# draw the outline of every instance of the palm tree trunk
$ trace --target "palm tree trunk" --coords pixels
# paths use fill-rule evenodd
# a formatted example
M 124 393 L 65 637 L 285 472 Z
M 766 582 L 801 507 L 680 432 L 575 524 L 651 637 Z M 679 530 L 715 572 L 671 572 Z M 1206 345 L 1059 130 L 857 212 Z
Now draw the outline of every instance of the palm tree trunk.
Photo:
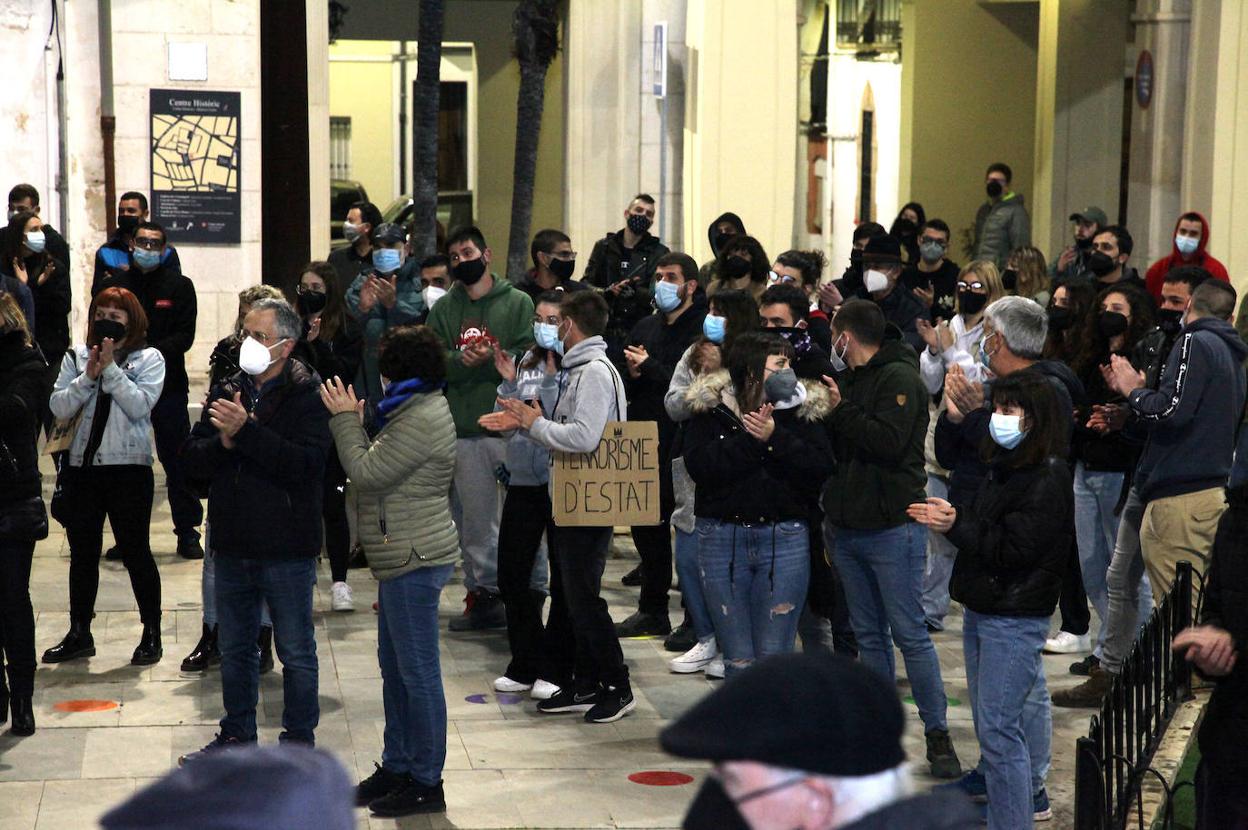
M 538 147 L 544 103 L 544 88 L 547 66 L 522 61 L 520 66 L 521 74 L 517 105 L 517 124 L 515 148 L 513 192 L 507 265 L 507 277 L 514 282 L 521 280 L 527 270 Z
M 438 191 L 438 121 L 440 101 L 440 57 L 444 26 L 444 0 L 420 0 L 416 91 L 413 104 L 413 221 L 414 229 L 410 243 L 415 256 L 422 258 L 436 253 L 436 214 Z

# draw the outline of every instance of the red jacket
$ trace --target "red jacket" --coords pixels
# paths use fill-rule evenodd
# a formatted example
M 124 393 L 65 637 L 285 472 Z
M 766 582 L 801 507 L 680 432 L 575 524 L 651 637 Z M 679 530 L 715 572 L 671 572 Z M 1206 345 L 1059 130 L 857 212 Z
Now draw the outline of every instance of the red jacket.
M 1192 254 L 1190 259 L 1185 260 L 1172 240 L 1172 252 L 1151 265 L 1146 274 L 1146 288 L 1156 301 L 1160 301 L 1162 286 L 1166 275 L 1171 269 L 1185 265 L 1201 266 L 1215 278 L 1229 283 L 1229 276 L 1224 265 L 1206 252 L 1210 233 L 1208 222 L 1202 214 L 1195 213 L 1201 223 L 1202 231 L 1197 250 Z M 1175 226 L 1175 235 L 1177 235 L 1179 219 Z

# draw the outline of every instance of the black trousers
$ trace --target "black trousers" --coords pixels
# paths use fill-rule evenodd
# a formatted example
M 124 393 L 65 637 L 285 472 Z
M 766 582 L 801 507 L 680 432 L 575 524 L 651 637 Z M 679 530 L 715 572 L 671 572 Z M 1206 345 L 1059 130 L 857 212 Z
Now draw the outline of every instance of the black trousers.
M 1195 778 L 1196 798 L 1196 830 L 1248 830 L 1248 799 L 1244 787 L 1245 777 L 1248 773 L 1248 758 L 1244 758 L 1244 765 L 1236 769 L 1222 769 L 1206 755 L 1199 762 Z
M 613 531 L 612 527 L 556 527 L 554 537 L 561 568 L 565 597 L 574 632 L 578 667 L 585 666 L 585 672 L 575 678 L 576 689 L 587 688 L 598 683 L 611 686 L 620 686 L 628 684 L 628 671 L 606 602 L 600 595 L 602 577 Z
M 110 521 L 127 570 L 143 624 L 158 627 L 161 616 L 161 587 L 159 573 L 149 545 L 150 522 L 154 491 L 152 468 L 144 465 L 111 465 L 97 467 L 73 468 L 69 493 L 70 525 L 66 528 L 70 551 L 70 612 L 72 622 L 89 629 L 98 590 L 103 528 L 106 516 Z
M 667 617 L 669 606 L 669 592 L 672 586 L 673 573 L 673 557 L 670 518 L 675 506 L 675 502 L 669 462 L 665 448 L 661 448 L 662 463 L 660 469 L 660 514 L 662 521 L 659 525 L 631 527 L 631 535 L 640 558 L 640 568 L 641 582 L 638 609 L 641 613 Z
M 505 675 L 523 684 L 542 679 L 564 688 L 571 688 L 575 672 L 576 643 L 564 593 L 561 557 L 557 546 L 548 487 L 544 485 L 530 486 L 508 486 L 500 521 L 498 551 L 498 585 L 505 607 L 511 659 Z M 543 533 L 546 533 L 550 579 L 550 609 L 545 627 L 541 618 L 546 595 L 531 588 L 532 574 Z M 590 665 L 583 665 L 581 670 L 590 672 Z
M 331 570 L 331 577 L 334 582 L 345 582 L 347 578 L 350 549 L 350 533 L 346 510 L 345 496 L 346 474 L 343 468 L 335 447 L 331 445 L 326 462 L 323 484 L 323 516 L 325 532 L 325 543 Z
M 3 669 L 7 669 L 8 687 L 13 697 L 30 697 L 33 693 L 36 666 L 35 645 L 35 622 L 29 590 L 30 577 L 35 542 L 0 542 L 0 658 L 0 684 L 3 684 Z
M 180 464 L 180 451 L 191 430 L 187 409 L 188 397 L 186 392 L 162 394 L 151 413 L 157 456 L 165 472 L 168 499 L 172 517 L 175 535 L 180 539 L 187 536 L 199 537 L 199 527 L 203 520 L 203 507 L 198 497 L 187 488 Z M 113 524 L 114 535 L 119 535 L 117 526 Z
M 1090 627 L 1091 616 L 1088 600 L 1083 584 L 1077 543 L 1072 541 L 1065 568 L 1059 601 L 1061 620 L 1060 630 L 1079 636 L 1087 634 Z
M 44 355 L 49 362 L 44 374 L 44 384 L 40 404 L 41 422 L 46 433 L 50 435 L 51 428 L 56 419 L 50 409 L 50 397 L 60 370 L 61 363 L 65 353 L 64 352 L 54 355 Z

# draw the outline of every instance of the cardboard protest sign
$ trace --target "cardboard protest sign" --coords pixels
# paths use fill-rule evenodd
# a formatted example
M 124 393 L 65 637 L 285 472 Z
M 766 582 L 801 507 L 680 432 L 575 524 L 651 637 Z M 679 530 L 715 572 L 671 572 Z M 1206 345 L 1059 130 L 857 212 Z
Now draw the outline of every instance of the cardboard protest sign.
M 552 491 L 554 521 L 557 526 L 614 526 L 655 525 L 660 523 L 659 448 L 656 421 L 629 422 L 609 421 L 595 451 L 587 453 L 553 452 Z

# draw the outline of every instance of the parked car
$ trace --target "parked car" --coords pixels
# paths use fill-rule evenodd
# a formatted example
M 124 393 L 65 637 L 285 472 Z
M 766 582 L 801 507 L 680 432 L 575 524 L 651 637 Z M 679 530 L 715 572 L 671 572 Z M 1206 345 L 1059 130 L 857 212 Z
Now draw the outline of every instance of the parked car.
M 448 232 L 473 223 L 473 195 L 471 191 L 441 191 L 438 195 L 436 218 Z M 399 197 L 382 211 L 384 221 L 398 223 L 406 227 L 410 222 L 413 209 L 413 198 L 406 194 Z

